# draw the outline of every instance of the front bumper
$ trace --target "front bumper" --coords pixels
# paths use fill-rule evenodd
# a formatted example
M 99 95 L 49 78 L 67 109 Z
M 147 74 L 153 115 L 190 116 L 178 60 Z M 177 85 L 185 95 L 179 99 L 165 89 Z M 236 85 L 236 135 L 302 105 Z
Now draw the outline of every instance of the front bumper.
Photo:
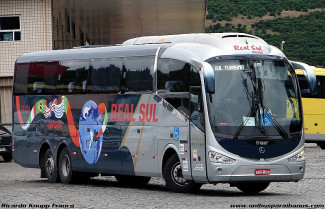
M 225 182 L 229 183 L 234 182 L 258 182 L 260 181 L 279 182 L 298 181 L 302 179 L 304 175 L 306 161 L 301 161 L 303 162 L 298 162 L 282 164 L 263 164 L 241 165 L 216 165 L 214 169 L 209 169 L 210 173 L 211 172 L 208 178 L 210 182 L 214 182 L 216 183 L 221 182 Z M 270 173 L 267 175 L 256 175 L 255 172 L 256 169 L 269 169 Z

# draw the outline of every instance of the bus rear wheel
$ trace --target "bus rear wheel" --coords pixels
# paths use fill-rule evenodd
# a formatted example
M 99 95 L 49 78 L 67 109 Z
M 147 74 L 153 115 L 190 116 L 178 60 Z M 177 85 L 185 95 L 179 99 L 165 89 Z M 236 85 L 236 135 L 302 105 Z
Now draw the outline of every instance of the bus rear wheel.
M 59 161 L 59 177 L 60 175 L 61 182 L 67 184 L 72 182 L 73 178 L 72 164 L 70 154 L 68 150 L 68 148 L 64 147 L 61 152 L 60 154 Z
M 170 190 L 174 192 L 187 192 L 187 193 L 191 192 L 195 192 L 200 189 L 202 185 L 190 180 L 187 180 L 183 177 L 181 165 L 177 155 L 175 153 L 174 155 L 170 157 L 167 161 L 163 170 L 163 176 L 166 183 L 166 187 Z
M 47 150 L 44 157 L 44 165 L 43 165 L 46 177 L 47 178 L 49 182 L 54 183 L 58 181 L 58 172 L 57 167 L 54 161 L 53 153 L 52 153 L 51 149 L 47 149 Z
M 236 187 L 243 192 L 249 194 L 255 194 L 260 192 L 266 189 L 270 184 L 270 182 L 263 182 L 261 183 L 240 183 L 236 184 Z
M 146 184 L 150 181 L 151 177 L 134 176 L 117 175 L 116 177 L 115 175 L 116 180 L 121 184 L 127 186 L 142 186 Z

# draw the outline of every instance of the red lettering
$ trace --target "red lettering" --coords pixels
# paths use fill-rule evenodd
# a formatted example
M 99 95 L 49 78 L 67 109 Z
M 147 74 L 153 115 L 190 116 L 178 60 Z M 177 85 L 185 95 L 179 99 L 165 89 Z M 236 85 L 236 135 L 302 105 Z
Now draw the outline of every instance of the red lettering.
M 135 118 L 133 116 L 133 104 L 131 104 L 131 122 L 134 122 L 135 120 Z
M 158 122 L 158 119 L 156 117 L 156 104 L 154 104 L 153 117 L 153 122 Z
M 122 121 L 124 120 L 120 117 L 122 113 L 121 107 L 122 109 L 124 105 L 122 104 L 118 104 L 118 112 L 117 121 Z
M 124 120 L 130 121 L 129 116 L 129 104 L 126 104 L 124 110 L 123 122 L 124 121 L 126 121 Z
M 48 124 L 48 129 L 50 130 L 54 129 L 58 130 L 62 129 L 62 123 L 63 125 L 62 121 L 49 121 Z
M 145 113 L 143 109 L 146 107 L 145 104 L 141 104 L 139 110 L 141 115 L 139 117 L 139 121 L 142 122 L 145 120 Z
M 22 105 L 21 107 L 21 111 L 30 111 L 30 105 Z
M 148 105 L 150 104 L 147 104 L 146 113 L 146 121 L 149 122 L 151 121 L 152 115 L 152 104 Z M 149 111 L 149 106 L 150 108 L 150 114 Z
M 111 121 L 116 121 L 116 114 L 117 108 L 117 104 L 112 104 L 111 107 Z
M 242 50 L 240 51 L 249 50 L 249 45 L 243 46 L 234 45 L 234 49 L 237 50 Z

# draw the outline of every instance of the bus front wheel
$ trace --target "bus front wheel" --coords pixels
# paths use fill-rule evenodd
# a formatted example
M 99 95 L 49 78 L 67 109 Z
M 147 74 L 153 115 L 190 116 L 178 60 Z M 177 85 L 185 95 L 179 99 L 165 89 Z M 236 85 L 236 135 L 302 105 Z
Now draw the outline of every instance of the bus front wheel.
M 67 184 L 72 182 L 73 178 L 73 173 L 72 169 L 70 153 L 69 154 L 68 148 L 64 147 L 61 152 L 60 154 L 59 161 L 59 175 L 62 183 L 63 183 Z
M 43 165 L 46 177 L 47 178 L 49 182 L 53 183 L 57 182 L 58 178 L 58 172 L 56 164 L 55 164 L 53 155 L 51 149 L 47 149 L 47 150 L 44 157 L 44 165 Z
M 255 194 L 260 192 L 266 189 L 270 184 L 270 182 L 263 182 L 261 183 L 240 183 L 236 184 L 236 187 L 243 192 L 249 194 Z
M 183 176 L 182 172 L 182 168 L 179 160 L 177 155 L 175 153 L 174 155 L 170 157 L 167 161 L 163 170 L 163 176 L 166 183 L 166 187 L 170 190 L 174 192 L 194 192 L 198 190 L 199 190 L 202 185 L 190 180 L 186 180 Z

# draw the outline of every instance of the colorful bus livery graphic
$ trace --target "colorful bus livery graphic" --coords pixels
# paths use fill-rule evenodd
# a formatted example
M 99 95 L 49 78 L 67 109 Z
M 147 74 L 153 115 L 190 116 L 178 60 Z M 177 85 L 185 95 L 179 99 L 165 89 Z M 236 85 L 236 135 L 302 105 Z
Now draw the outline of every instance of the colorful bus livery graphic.
M 28 119 L 26 123 L 24 123 L 21 115 L 20 106 L 20 101 L 19 96 L 16 96 L 16 104 L 18 116 L 21 125 L 24 130 L 27 131 L 32 123 L 37 114 L 43 114 L 46 119 L 50 119 L 54 115 L 58 119 L 62 118 L 65 112 L 69 128 L 70 135 L 74 144 L 78 147 L 80 146 L 83 155 L 85 159 L 89 164 L 93 164 L 97 162 L 99 158 L 101 150 L 103 138 L 103 133 L 106 128 L 108 120 L 108 116 L 106 108 L 102 102 L 98 107 L 94 101 L 89 101 L 83 106 L 79 121 L 79 125 L 81 125 L 79 131 L 76 130 L 73 120 L 73 118 L 70 106 L 68 99 L 64 96 L 61 97 L 61 103 L 58 104 L 57 99 L 53 99 L 47 106 L 47 101 L 43 99 L 39 100 L 33 107 L 29 115 Z M 76 137 L 74 133 L 78 133 Z M 103 121 L 102 116 L 105 116 Z
M 103 140 L 103 132 L 105 131 L 107 123 L 107 111 L 105 106 L 102 102 L 98 107 L 94 101 L 88 101 L 83 107 L 80 115 L 79 124 L 79 135 L 80 147 L 83 155 L 85 159 L 89 164 L 93 164 L 97 162 L 99 158 L 101 152 Z M 102 119 L 103 112 L 105 114 L 104 121 Z
M 95 164 L 99 159 L 101 152 L 103 140 L 103 134 L 105 131 L 109 121 L 108 112 L 105 104 L 103 103 L 98 105 L 92 100 L 87 101 L 82 108 L 79 119 L 79 130 L 77 130 L 74 121 L 73 116 L 68 98 L 65 96 L 61 96 L 61 102 L 59 103 L 57 99 L 52 99 L 49 103 L 44 99 L 37 101 L 30 112 L 28 119 L 24 124 L 21 112 L 19 96 L 16 96 L 16 105 L 18 117 L 22 128 L 27 131 L 32 123 L 37 114 L 42 114 L 46 119 L 50 119 L 53 115 L 57 119 L 61 119 L 64 115 L 66 115 L 70 136 L 74 144 L 81 149 L 82 154 L 87 162 L 90 164 Z M 157 104 L 145 104 L 143 103 L 139 104 L 139 116 L 135 118 L 134 115 L 136 104 L 119 104 L 115 103 L 110 105 L 111 115 L 110 122 L 133 122 L 137 121 L 142 122 L 158 122 L 156 115 Z M 47 125 L 49 125 L 48 129 L 53 129 L 53 121 Z

